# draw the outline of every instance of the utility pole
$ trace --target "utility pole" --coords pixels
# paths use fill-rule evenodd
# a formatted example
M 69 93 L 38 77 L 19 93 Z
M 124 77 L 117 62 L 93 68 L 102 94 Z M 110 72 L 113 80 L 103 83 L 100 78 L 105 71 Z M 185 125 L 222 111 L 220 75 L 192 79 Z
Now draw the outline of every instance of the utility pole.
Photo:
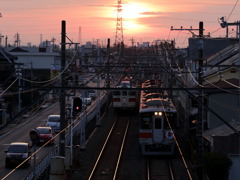
M 201 88 L 203 81 L 203 77 L 202 79 L 203 73 L 203 69 L 202 71 L 203 63 L 203 40 L 204 36 L 203 33 L 204 29 L 203 26 L 203 22 L 199 22 L 199 28 L 197 29 L 193 29 L 192 27 L 188 29 L 185 29 L 181 27 L 180 29 L 174 29 L 172 25 L 171 30 L 186 30 L 192 33 L 194 37 L 198 37 L 199 38 L 198 49 L 198 60 L 199 58 L 198 65 L 198 80 L 199 88 L 200 88 L 198 92 L 198 117 L 196 133 L 197 148 L 196 146 L 197 154 L 197 163 L 199 168 L 198 169 L 198 174 L 201 180 L 203 178 L 203 174 L 201 164 L 202 164 L 203 148 L 203 122 L 204 124 L 203 117 L 203 90 L 201 90 Z M 199 35 L 198 36 L 193 33 L 192 31 L 199 31 Z
M 193 29 L 192 27 L 188 28 L 183 28 L 182 26 L 179 28 L 178 29 L 174 28 L 173 27 L 172 25 L 170 30 L 174 30 L 183 31 L 190 31 L 188 32 L 192 33 L 193 37 L 198 36 L 196 35 L 195 35 L 193 31 L 199 31 L 199 29 Z
M 131 46 L 134 47 L 135 43 L 134 38 L 133 40 L 133 36 L 130 40 L 131 42 Z
M 22 102 L 21 94 L 22 88 L 20 88 L 21 86 L 22 70 L 22 64 L 17 64 L 16 71 L 16 77 L 18 77 L 18 87 L 19 85 L 18 90 L 18 112 L 22 111 L 21 110 Z
M 232 23 L 228 23 L 227 20 L 226 22 L 224 17 L 222 17 L 220 18 L 220 19 L 222 22 L 220 24 L 222 28 L 225 28 L 226 26 L 226 38 L 228 38 L 228 27 L 231 26 L 236 26 L 237 31 L 236 32 L 236 38 L 239 38 L 240 40 L 240 33 L 239 35 L 240 27 L 240 21 L 239 21 Z
M 110 81 L 109 72 L 109 68 L 110 54 L 110 39 L 108 39 L 107 48 L 107 84 L 106 85 L 109 90 L 110 87 Z
M 61 156 L 65 156 L 65 130 L 64 130 L 66 126 L 65 113 L 65 89 L 64 91 L 65 83 L 65 73 L 64 73 L 66 57 L 66 22 L 64 21 L 62 21 L 62 25 L 61 42 L 61 73 L 62 71 L 61 78 L 61 85 L 62 87 L 60 91 L 60 137 L 59 135 L 60 141 L 59 140 L 60 145 L 59 154 Z
M 15 46 L 18 47 L 20 46 L 20 34 L 18 33 L 14 36 L 16 40 L 15 41 Z
M 52 49 L 54 52 L 55 50 L 55 44 L 56 38 L 53 37 L 51 40 L 52 44 L 53 42 Z
M 5 40 L 5 47 L 7 47 L 8 41 L 8 37 L 6 35 Z
M 2 38 L 4 37 L 0 32 L 0 45 L 1 47 Z
M 198 98 L 198 116 L 196 137 L 197 139 L 197 153 L 198 157 L 197 160 L 199 167 L 199 175 L 200 179 L 202 179 L 203 173 L 201 165 L 202 164 L 203 148 L 203 122 L 204 124 L 203 117 L 203 105 L 202 107 L 203 101 L 203 91 L 201 88 L 203 81 L 203 68 L 202 70 L 203 62 L 203 50 L 204 46 L 203 41 L 203 30 L 204 32 L 203 26 L 203 22 L 199 22 L 199 44 L 198 49 L 199 55 L 198 53 L 199 58 L 198 67 L 198 75 L 199 89 L 200 87 Z

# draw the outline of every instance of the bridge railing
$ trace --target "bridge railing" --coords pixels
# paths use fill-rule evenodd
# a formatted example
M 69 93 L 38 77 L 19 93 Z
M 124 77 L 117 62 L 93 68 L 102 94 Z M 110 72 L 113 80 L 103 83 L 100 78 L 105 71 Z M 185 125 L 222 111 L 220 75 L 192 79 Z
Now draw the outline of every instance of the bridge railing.
M 99 109 L 97 107 L 99 104 L 100 102 L 100 107 L 104 106 L 107 101 L 108 95 L 109 95 L 108 92 L 105 92 L 101 94 L 99 100 L 97 100 L 90 106 L 84 111 L 81 113 L 76 123 L 74 123 L 73 130 L 73 135 L 81 133 L 84 131 L 85 133 L 85 124 L 91 121 L 97 114 Z M 60 146 L 56 145 L 53 150 L 48 153 L 30 172 L 26 177 L 25 180 L 29 180 L 36 179 L 41 176 L 41 175 L 49 166 L 53 157 L 59 154 L 59 147 Z M 65 142 L 66 144 L 70 144 L 70 142 L 71 138 L 69 133 L 66 134 Z

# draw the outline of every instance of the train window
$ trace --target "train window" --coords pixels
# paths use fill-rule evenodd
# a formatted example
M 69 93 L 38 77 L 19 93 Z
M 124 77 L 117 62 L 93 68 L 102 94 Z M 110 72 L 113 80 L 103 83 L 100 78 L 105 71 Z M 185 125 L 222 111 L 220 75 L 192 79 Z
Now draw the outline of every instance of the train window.
M 122 95 L 124 96 L 127 96 L 127 91 L 122 91 Z
M 119 95 L 120 95 L 120 91 L 113 91 L 113 95 L 116 95 L 114 96 Z
M 159 118 L 155 118 L 155 129 L 161 129 L 162 127 L 161 120 L 163 119 Z
M 136 91 L 129 91 L 129 95 L 132 96 L 136 96 Z
M 152 128 L 151 125 L 151 119 L 146 117 L 142 117 L 141 120 L 141 129 L 151 129 Z

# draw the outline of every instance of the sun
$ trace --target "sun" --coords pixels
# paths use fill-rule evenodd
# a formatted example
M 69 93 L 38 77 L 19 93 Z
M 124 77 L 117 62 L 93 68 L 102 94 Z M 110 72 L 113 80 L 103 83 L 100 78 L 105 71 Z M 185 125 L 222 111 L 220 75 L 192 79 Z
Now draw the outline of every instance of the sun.
M 139 4 L 124 4 L 123 7 L 122 14 L 122 18 L 125 19 L 134 19 L 142 17 L 143 15 L 140 14 L 145 11 L 146 11 L 146 8 L 145 8 Z
M 144 12 L 149 12 L 153 11 L 153 8 L 146 3 L 138 3 L 132 2 L 130 3 L 125 3 L 121 4 L 121 16 L 123 25 L 124 33 L 126 34 L 131 33 L 135 33 L 143 31 L 147 29 L 148 28 L 146 24 L 140 23 L 143 22 L 139 19 L 150 16 L 146 13 Z M 111 17 L 111 23 L 115 23 L 118 15 L 117 13 L 118 13 L 117 9 L 112 10 L 112 8 L 106 16 L 107 17 Z
M 138 4 L 134 3 L 136 4 L 130 3 L 132 4 L 123 4 L 122 7 L 122 18 L 125 19 L 134 19 L 142 17 L 143 17 L 145 16 L 140 13 L 142 13 L 148 11 L 148 9 L 142 5 L 140 4 Z
M 146 15 L 144 15 L 144 12 L 146 12 L 150 11 L 150 7 L 149 9 L 146 5 L 139 3 L 127 3 L 122 5 L 122 16 L 123 20 L 124 28 L 128 33 L 137 32 L 138 32 L 144 29 L 145 27 L 145 25 L 143 24 L 139 24 L 138 21 L 141 18 L 146 17 Z

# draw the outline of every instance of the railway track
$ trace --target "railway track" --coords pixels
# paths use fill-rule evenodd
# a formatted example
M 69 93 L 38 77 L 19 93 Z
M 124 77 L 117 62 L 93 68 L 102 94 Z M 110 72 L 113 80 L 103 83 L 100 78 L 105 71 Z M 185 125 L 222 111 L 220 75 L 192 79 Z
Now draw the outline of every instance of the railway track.
M 170 159 L 161 159 L 154 157 L 149 157 L 147 158 L 146 159 L 146 180 L 156 180 L 160 179 L 163 180 L 176 180 L 173 170 L 172 166 L 171 161 Z
M 101 126 L 97 128 L 96 132 L 91 136 L 85 152 L 81 152 L 80 163 L 80 168 L 74 174 L 72 179 L 79 179 L 84 180 L 97 179 L 102 180 L 115 179 L 120 180 L 124 179 L 139 180 L 153 180 L 157 179 L 166 180 L 193 180 L 188 175 L 182 159 L 180 153 L 178 153 L 173 156 L 146 156 L 142 155 L 139 144 L 139 118 L 136 114 L 134 115 L 120 113 L 116 115 L 115 111 L 110 110 L 109 116 L 103 121 Z
M 88 178 L 88 180 L 96 179 L 101 180 L 116 179 L 120 162 L 127 134 L 129 128 L 130 118 L 128 117 L 119 117 L 118 115 L 118 117 L 115 121 L 110 130 L 103 145 L 94 165 Z

